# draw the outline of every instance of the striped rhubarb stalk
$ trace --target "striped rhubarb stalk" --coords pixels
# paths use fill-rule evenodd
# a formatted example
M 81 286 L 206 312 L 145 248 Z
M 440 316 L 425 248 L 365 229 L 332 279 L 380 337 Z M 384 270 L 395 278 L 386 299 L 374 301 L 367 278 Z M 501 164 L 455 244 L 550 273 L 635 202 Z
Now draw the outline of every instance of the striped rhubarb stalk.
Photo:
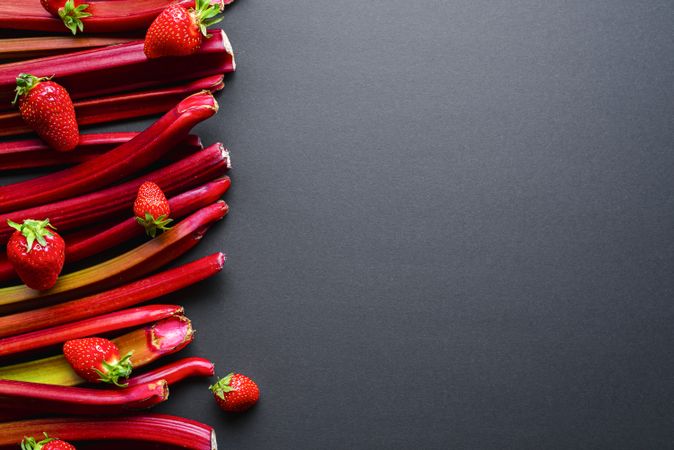
M 168 382 L 160 379 L 148 383 L 135 385 L 124 389 L 97 389 L 68 386 L 63 386 L 11 380 L 0 380 L 0 416 L 7 415 L 16 419 L 26 417 L 44 416 L 50 414 L 87 415 L 114 415 L 127 414 L 132 411 L 148 409 L 168 399 Z
M 108 313 L 133 306 L 185 288 L 212 276 L 221 271 L 225 262 L 225 256 L 221 253 L 216 253 L 142 279 L 121 287 L 79 299 L 55 305 L 0 317 L 0 337 L 6 337 L 38 330 Z
M 190 321 L 185 316 L 176 315 L 136 330 L 111 340 L 119 347 L 120 354 L 132 353 L 131 359 L 134 369 L 138 369 L 155 361 L 163 356 L 174 353 L 182 349 L 192 341 L 194 334 Z M 0 379 L 21 381 L 66 386 L 75 386 L 86 382 L 77 375 L 63 355 L 59 355 L 8 366 L 0 367 Z
M 101 188 L 138 171 L 153 163 L 178 142 L 186 138 L 190 129 L 198 123 L 210 117 L 217 112 L 218 106 L 210 91 L 192 95 L 183 100 L 170 111 L 145 130 L 129 141 L 110 151 L 82 164 L 47 175 L 21 182 L 0 186 L 0 213 L 52 202 Z
M 114 440 L 119 441 L 142 441 L 147 444 L 160 444 L 160 448 L 174 447 L 193 450 L 217 450 L 215 432 L 210 426 L 184 418 L 165 415 L 149 414 L 115 418 L 51 418 L 9 422 L 0 424 L 0 449 L 17 449 L 24 436 L 41 436 L 45 433 L 69 442 Z M 133 448 L 148 448 L 145 446 L 140 446 L 131 444 Z M 125 443 L 124 448 L 129 448 Z
M 143 40 L 96 49 L 56 56 L 0 65 L 0 111 L 13 109 L 11 102 L 15 94 L 16 77 L 20 73 L 28 73 L 38 76 L 54 76 L 54 80 L 66 88 L 73 100 L 99 97 L 115 93 L 137 91 L 235 71 L 233 51 L 225 33 L 220 30 L 211 30 L 212 38 L 206 39 L 197 53 L 189 56 L 160 58 L 148 60 L 143 51 Z M 14 2 L 0 2 L 1 5 Z
M 10 38 L 0 40 L 0 59 L 9 60 L 22 60 L 49 56 L 59 54 L 70 53 L 87 49 L 98 48 L 110 45 L 115 45 L 134 41 L 139 38 L 119 36 L 80 36 L 76 37 L 68 36 L 43 36 L 39 37 L 32 37 Z
M 82 134 L 77 148 L 70 152 L 56 152 L 49 148 L 42 140 L 35 138 L 4 142 L 0 142 L 0 170 L 9 170 L 57 166 L 73 165 L 90 160 L 130 140 L 139 134 L 136 132 L 107 132 L 109 133 Z M 170 151 L 169 156 L 173 157 L 177 155 L 186 156 L 204 148 L 199 137 L 195 135 L 188 135 L 188 137 Z
M 225 86 L 223 81 L 224 75 L 220 74 L 207 77 L 173 86 L 163 87 L 157 87 L 144 91 L 114 94 L 107 96 L 78 100 L 74 102 L 79 127 L 153 115 L 167 112 L 186 96 L 203 90 L 207 90 L 213 93 L 220 90 Z M 24 122 L 16 110 L 0 112 L 0 136 L 11 136 L 33 132 Z
M 102 315 L 62 325 L 0 339 L 0 358 L 20 354 L 63 343 L 69 340 L 102 335 L 127 328 L 135 327 L 160 320 L 184 312 L 182 306 L 172 305 L 149 305 Z

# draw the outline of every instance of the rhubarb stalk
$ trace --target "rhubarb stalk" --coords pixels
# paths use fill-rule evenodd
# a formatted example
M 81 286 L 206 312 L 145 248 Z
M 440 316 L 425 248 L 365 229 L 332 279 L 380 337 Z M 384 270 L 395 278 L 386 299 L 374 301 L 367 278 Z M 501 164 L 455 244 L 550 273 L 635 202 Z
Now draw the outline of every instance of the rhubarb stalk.
M 221 271 L 225 262 L 225 256 L 221 253 L 216 253 L 178 267 L 164 271 L 118 288 L 76 300 L 19 313 L 0 317 L 0 337 L 6 337 L 54 326 L 104 314 L 126 308 L 175 292 L 212 276 Z
M 137 38 L 118 36 L 92 37 L 47 36 L 43 37 L 27 37 L 2 39 L 0 42 L 0 59 L 23 59 L 43 57 L 52 55 L 69 53 L 86 49 L 96 48 L 130 42 L 137 40 Z
M 183 140 L 193 126 L 216 113 L 219 106 L 209 91 L 188 97 L 148 128 L 129 141 L 110 151 L 77 166 L 37 178 L 0 187 L 0 213 L 51 202 L 84 192 L 89 192 L 105 186 L 146 167 L 154 162 L 177 142 Z
M 49 148 L 42 140 L 35 138 L 16 141 L 0 142 L 0 170 L 8 170 L 55 166 L 72 165 L 90 160 L 130 140 L 139 133 L 133 132 L 112 132 L 108 133 L 86 134 L 80 135 L 80 141 L 78 147 L 73 152 L 56 152 Z M 190 135 L 169 152 L 169 156 L 173 158 L 178 155 L 183 157 L 204 148 L 197 135 Z
M 220 30 L 211 30 L 212 38 L 205 40 L 197 53 L 188 56 L 162 58 L 148 60 L 143 51 L 144 41 L 139 41 L 68 54 L 0 65 L 0 110 L 13 109 L 10 103 L 13 97 L 18 73 L 30 73 L 38 77 L 54 75 L 54 80 L 66 88 L 73 100 L 92 98 L 122 92 L 129 92 L 222 74 L 234 71 L 235 67 L 231 46 L 224 32 Z M 15 2 L 0 2 L 1 5 Z M 16 4 L 22 8 L 24 2 Z M 0 28 L 2 23 L 0 11 Z
M 91 230 L 83 230 L 74 235 L 65 236 L 66 250 L 66 264 L 70 264 L 125 243 L 136 237 L 145 236 L 143 228 L 139 226 L 134 216 L 115 225 L 99 227 Z M 173 219 L 180 219 L 203 207 L 213 203 L 222 197 L 229 187 L 230 183 L 229 179 L 223 177 L 169 199 L 169 205 Z M 16 278 L 15 270 L 5 255 L 0 253 L 0 281 L 12 280 Z
M 5 338 L 0 340 L 0 358 L 60 344 L 70 340 L 86 337 L 104 335 L 111 332 L 134 327 L 157 321 L 175 315 L 183 313 L 183 307 L 174 305 L 150 305 L 116 312 L 94 317 L 79 321 Z
M 170 4 L 173 0 L 102 0 L 84 1 L 76 0 L 75 5 L 85 4 L 89 5 L 84 11 L 92 15 L 81 19 L 82 26 L 85 33 L 103 33 L 146 29 L 158 14 Z M 59 16 L 58 10 L 64 6 L 66 0 L 46 0 L 45 10 L 40 5 L 39 1 L 26 1 L 23 9 L 11 3 L 0 6 L 0 27 L 38 31 L 65 32 L 70 30 L 64 26 L 64 21 Z M 177 0 L 178 3 L 186 7 L 193 7 L 193 0 Z M 221 8 L 234 0 L 216 0 Z
M 16 449 L 24 436 L 41 436 L 43 432 L 69 442 L 111 440 L 128 441 L 143 441 L 149 443 L 154 443 L 194 450 L 218 450 L 214 430 L 209 426 L 188 419 L 165 415 L 148 414 L 116 418 L 54 418 L 19 421 L 0 424 L 0 449 Z
M 209 359 L 195 357 L 181 359 L 177 361 L 139 375 L 135 375 L 128 379 L 128 386 L 135 386 L 141 384 L 149 383 L 160 380 L 165 380 L 170 386 L 189 377 L 208 377 L 213 376 L 215 372 L 213 363 Z
M 215 144 L 203 150 L 187 157 L 180 161 L 131 181 L 93 193 L 45 205 L 0 215 L 0 243 L 6 243 L 13 231 L 7 224 L 7 219 L 19 223 L 26 219 L 37 217 L 42 218 L 49 218 L 51 223 L 61 232 L 84 227 L 117 217 L 121 211 L 130 211 L 139 186 L 145 181 L 152 181 L 159 185 L 167 194 L 171 195 L 209 181 L 222 175 L 230 167 L 229 152 L 220 144 Z
M 107 96 L 73 101 L 78 121 L 80 127 L 90 125 L 153 115 L 167 112 L 186 96 L 204 90 L 215 92 L 224 88 L 223 75 L 215 75 L 173 86 L 155 88 L 145 91 L 115 94 Z M 17 111 L 0 112 L 0 136 L 10 136 L 28 133 L 32 131 L 24 122 Z
M 51 414 L 55 413 L 73 415 L 115 415 L 127 413 L 131 411 L 147 409 L 166 400 L 168 396 L 168 382 L 160 379 L 149 383 L 139 384 L 123 389 L 97 389 L 67 386 L 62 386 L 30 382 L 10 380 L 0 380 L 0 415 L 13 414 L 15 418 Z
M 192 341 L 194 333 L 189 319 L 181 315 L 176 315 L 118 337 L 112 340 L 118 347 L 121 355 L 132 353 L 131 359 L 134 369 L 147 365 L 166 355 L 174 353 L 182 349 Z M 86 382 L 76 374 L 62 354 L 46 358 L 8 366 L 0 367 L 0 379 L 21 381 L 66 386 L 74 386 Z
M 83 293 L 90 293 L 103 290 L 137 278 L 161 267 L 184 253 L 198 243 L 208 228 L 216 221 L 221 219 L 228 211 L 225 202 L 219 201 L 194 213 L 163 234 L 119 256 L 94 266 L 59 277 L 55 286 L 47 291 L 35 291 L 24 285 L 13 286 L 0 289 L 0 309 L 6 311 L 20 309 L 41 304 L 48 300 L 51 302 L 67 300 Z

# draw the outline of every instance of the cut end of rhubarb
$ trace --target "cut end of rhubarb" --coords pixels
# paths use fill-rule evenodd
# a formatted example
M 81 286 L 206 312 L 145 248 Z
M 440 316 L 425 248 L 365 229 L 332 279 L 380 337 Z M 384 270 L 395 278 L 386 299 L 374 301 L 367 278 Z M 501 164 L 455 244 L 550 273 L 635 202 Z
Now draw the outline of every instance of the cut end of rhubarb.
M 194 331 L 188 318 L 182 315 L 178 315 L 173 317 L 165 319 L 155 324 L 147 330 L 148 347 L 152 350 L 157 352 L 176 351 L 181 349 L 192 341 L 194 335 Z
M 222 30 L 218 30 L 221 34 L 221 35 L 223 46 L 225 50 L 231 57 L 232 71 L 236 71 L 236 62 L 232 45 L 226 33 Z
M 179 114 L 182 114 L 193 109 L 205 109 L 212 110 L 214 115 L 220 107 L 210 91 L 206 90 L 202 90 L 183 99 L 176 107 Z
M 211 433 L 211 450 L 217 450 L 218 446 L 217 445 L 217 441 L 216 437 L 215 430 L 212 430 Z
M 148 384 L 148 390 L 153 393 L 158 393 L 162 400 L 162 401 L 166 401 L 169 396 L 169 388 L 167 380 L 160 380 L 153 383 Z
M 221 270 L 223 268 L 226 261 L 226 255 L 223 253 L 221 252 L 216 254 L 217 256 L 216 262 L 218 269 L 219 270 Z
M 232 168 L 231 158 L 231 154 L 230 151 L 221 144 L 219 144 L 220 149 L 221 151 L 222 157 L 226 164 L 226 167 L 228 170 Z

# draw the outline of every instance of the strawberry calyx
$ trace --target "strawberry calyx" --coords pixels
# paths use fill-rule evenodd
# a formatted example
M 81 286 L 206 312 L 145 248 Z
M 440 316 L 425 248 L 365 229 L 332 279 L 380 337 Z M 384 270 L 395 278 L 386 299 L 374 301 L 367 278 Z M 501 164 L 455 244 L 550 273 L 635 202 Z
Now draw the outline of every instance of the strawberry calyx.
M 215 17 L 222 12 L 221 5 L 211 4 L 209 0 L 195 0 L 195 7 L 190 9 L 189 11 L 194 21 L 198 26 L 202 34 L 206 37 L 211 37 L 208 33 L 207 28 L 222 21 L 223 17 Z
M 164 214 L 156 218 L 150 213 L 146 212 L 144 218 L 136 217 L 136 221 L 145 228 L 147 235 L 153 238 L 156 237 L 157 231 L 165 231 L 171 228 L 167 225 L 174 220 L 169 218 Z
M 27 244 L 27 252 L 30 252 L 36 239 L 40 245 L 44 246 L 48 245 L 45 237 L 53 237 L 53 233 L 48 228 L 55 230 L 57 229 L 49 223 L 49 219 L 41 220 L 25 219 L 21 225 L 10 220 L 6 220 L 8 225 L 21 233 L 26 238 Z
M 44 77 L 37 77 L 30 74 L 22 73 L 16 78 L 15 99 L 11 102 L 14 106 L 20 97 L 25 95 L 29 92 L 41 82 L 50 80 L 54 76 Z
M 105 361 L 100 362 L 102 367 L 106 371 L 102 371 L 94 368 L 94 371 L 100 376 L 99 381 L 106 383 L 113 384 L 119 387 L 126 387 L 129 385 L 127 384 L 118 383 L 120 378 L 128 378 L 132 371 L 132 363 L 130 359 L 132 355 L 131 351 L 118 361 L 112 363 Z
M 47 433 L 43 433 L 46 438 L 38 442 L 37 442 L 35 438 L 25 436 L 21 443 L 21 450 L 39 450 L 48 443 L 52 441 L 56 440 L 56 438 L 50 438 Z
M 209 386 L 209 390 L 220 398 L 224 400 L 224 394 L 230 392 L 237 390 L 229 385 L 234 374 L 235 373 L 230 373 L 223 378 L 219 380 L 215 383 L 213 385 Z
M 92 14 L 85 11 L 89 6 L 88 4 L 81 4 L 75 7 L 74 0 L 67 0 L 63 7 L 58 9 L 58 14 L 64 24 L 72 33 L 74 36 L 78 31 L 83 31 L 84 24 L 81 19 L 83 18 L 90 17 Z

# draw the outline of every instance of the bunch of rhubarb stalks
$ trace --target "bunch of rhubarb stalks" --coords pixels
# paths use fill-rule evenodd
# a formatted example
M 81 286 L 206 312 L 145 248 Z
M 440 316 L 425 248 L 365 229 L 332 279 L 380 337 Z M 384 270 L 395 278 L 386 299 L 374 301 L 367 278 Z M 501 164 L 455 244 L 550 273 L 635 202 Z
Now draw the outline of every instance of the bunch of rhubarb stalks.
M 224 266 L 225 256 L 219 252 L 170 269 L 166 266 L 198 244 L 208 229 L 228 213 L 228 205 L 221 199 L 232 183 L 226 174 L 231 167 L 229 152 L 221 142 L 206 147 L 190 129 L 219 111 L 213 93 L 223 87 L 224 74 L 235 71 L 234 55 L 224 31 L 210 28 L 232 0 L 26 0 L 19 2 L 0 1 L 0 28 L 39 31 L 39 36 L 0 39 L 0 70 L 0 136 L 29 135 L 0 142 L 0 171 L 44 169 L 52 172 L 0 187 L 0 244 L 7 248 L 0 257 L 0 335 L 0 449 L 48 450 L 82 448 L 117 448 L 122 440 L 126 448 L 183 448 L 209 450 L 217 448 L 212 427 L 186 418 L 143 412 L 168 398 L 168 389 L 188 377 L 214 377 L 214 364 L 206 358 L 188 357 L 165 364 L 159 359 L 182 350 L 195 336 L 181 305 L 143 304 L 216 275 Z M 259 387 L 245 375 L 231 373 L 214 381 L 208 394 L 224 411 L 241 412 L 257 403 Z M 164 114 L 144 131 L 89 134 L 80 131 L 88 125 L 159 114 Z M 77 270 L 97 254 L 96 262 Z

